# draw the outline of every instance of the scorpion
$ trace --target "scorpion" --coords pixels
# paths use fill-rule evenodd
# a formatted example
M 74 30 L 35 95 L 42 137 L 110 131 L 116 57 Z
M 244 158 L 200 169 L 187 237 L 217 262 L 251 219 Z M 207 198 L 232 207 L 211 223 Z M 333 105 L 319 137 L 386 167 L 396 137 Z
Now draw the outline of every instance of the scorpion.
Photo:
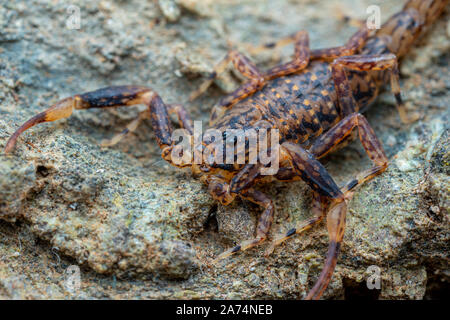
M 223 205 L 228 205 L 237 197 L 248 200 L 262 207 L 254 238 L 244 241 L 219 255 L 216 260 L 257 246 L 267 239 L 274 218 L 275 208 L 272 200 L 264 193 L 256 189 L 256 185 L 270 180 L 289 181 L 302 180 L 313 190 L 312 217 L 301 223 L 273 241 L 271 248 L 321 222 L 325 217 L 329 238 L 328 250 L 323 268 L 316 282 L 305 298 L 310 299 L 319 299 L 327 287 L 336 266 L 345 231 L 347 204 L 358 186 L 387 170 L 388 159 L 378 138 L 362 113 L 372 104 L 386 83 L 390 83 L 401 120 L 407 123 L 415 120 L 408 117 L 400 92 L 398 62 L 410 49 L 415 41 L 439 16 L 447 6 L 448 0 L 408 0 L 400 12 L 392 16 L 378 29 L 371 29 L 365 24 L 341 47 L 310 50 L 308 32 L 301 31 L 272 45 L 276 46 L 291 42 L 295 45 L 293 60 L 264 71 L 259 69 L 248 57 L 236 50 L 230 50 L 223 61 L 216 65 L 213 73 L 191 96 L 191 100 L 202 94 L 230 62 L 247 80 L 234 91 L 224 97 L 214 106 L 210 120 L 210 127 L 219 130 L 251 128 L 257 130 L 278 129 L 280 138 L 277 150 L 279 170 L 268 177 L 261 172 L 267 166 L 257 159 L 250 164 L 248 152 L 244 164 L 224 164 L 202 158 L 200 162 L 175 162 L 173 157 L 177 145 L 172 138 L 173 129 L 171 115 L 175 118 L 188 137 L 192 139 L 193 129 L 192 122 L 184 107 L 178 104 L 165 104 L 157 92 L 149 87 L 130 85 L 108 87 L 66 98 L 28 120 L 14 132 L 6 144 L 5 153 L 12 152 L 20 134 L 34 125 L 69 117 L 75 109 L 103 108 L 144 104 L 149 108 L 129 124 L 124 131 L 114 137 L 107 145 L 117 143 L 122 136 L 135 129 L 143 118 L 149 118 L 164 160 L 178 167 L 191 167 L 193 174 L 208 186 L 208 192 Z M 338 186 L 319 160 L 331 152 L 343 146 L 358 136 L 373 166 L 357 175 L 342 187 Z M 213 141 L 202 141 L 200 150 L 214 145 Z M 270 145 L 270 152 L 275 152 L 275 145 Z

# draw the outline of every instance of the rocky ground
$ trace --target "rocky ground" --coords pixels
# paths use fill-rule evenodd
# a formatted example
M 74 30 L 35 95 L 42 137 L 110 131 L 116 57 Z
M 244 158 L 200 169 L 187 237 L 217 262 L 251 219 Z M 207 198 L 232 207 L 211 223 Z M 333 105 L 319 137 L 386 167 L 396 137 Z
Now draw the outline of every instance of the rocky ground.
M 114 110 L 91 110 L 74 113 L 69 119 L 36 127 L 23 135 L 15 152 L 11 156 L 0 155 L 0 299 L 155 299 L 205 298 L 226 299 L 300 299 L 313 284 L 322 267 L 327 245 L 326 227 L 322 225 L 280 246 L 268 258 L 263 254 L 268 244 L 212 265 L 212 259 L 229 246 L 252 236 L 260 208 L 241 200 L 225 208 L 213 201 L 203 186 L 187 171 L 174 168 L 163 162 L 148 122 L 113 148 L 101 148 L 100 142 L 121 131 L 138 113 L 138 108 L 121 108 Z M 383 20 L 400 8 L 403 1 L 351 1 L 276 0 L 78 1 L 75 8 L 67 1 L 0 1 L 0 149 L 19 124 L 61 98 L 113 84 L 142 84 L 152 86 L 169 103 L 186 102 L 190 94 L 225 54 L 228 40 L 245 50 L 243 43 L 261 44 L 273 41 L 302 29 L 309 30 L 313 48 L 341 45 L 356 29 L 338 18 L 337 11 L 363 18 L 368 4 L 380 4 Z M 448 9 L 446 14 L 403 62 L 401 69 L 403 94 L 410 110 L 420 113 L 422 119 L 409 126 L 401 125 L 390 94 L 383 94 L 367 115 L 391 160 L 387 172 L 364 185 L 351 201 L 344 244 L 337 268 L 324 298 L 426 299 L 443 297 L 449 289 L 449 151 L 448 120 L 450 96 L 450 13 Z M 276 202 L 277 211 L 272 237 L 310 216 L 311 193 L 304 183 L 275 183 L 262 187 Z M 340 184 L 371 165 L 359 143 L 355 142 L 325 160 L 327 168 Z M 230 86 L 230 76 L 224 76 L 202 98 L 186 105 L 194 119 L 206 119 L 212 105 Z M 67 269 L 71 264 L 81 267 L 81 288 L 73 291 L 66 287 Z M 380 269 L 381 290 L 368 290 L 365 280 L 372 275 L 370 265 Z M 252 57 L 263 68 L 278 62 L 269 52 Z M 291 55 L 292 46 L 279 51 L 278 58 L 284 61 Z M 80 16 L 80 29 L 76 26 L 78 9 Z

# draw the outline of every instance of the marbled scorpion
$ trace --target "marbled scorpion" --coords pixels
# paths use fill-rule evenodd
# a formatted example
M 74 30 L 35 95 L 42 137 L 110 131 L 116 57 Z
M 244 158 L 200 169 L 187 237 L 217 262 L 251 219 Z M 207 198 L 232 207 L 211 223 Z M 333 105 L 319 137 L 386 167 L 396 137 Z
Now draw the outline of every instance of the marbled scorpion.
M 391 17 L 378 30 L 371 30 L 365 24 L 342 46 L 333 48 L 310 50 L 308 32 L 301 31 L 279 43 L 293 41 L 296 47 L 293 60 L 265 71 L 260 70 L 245 56 L 237 51 L 230 51 L 222 62 L 218 64 L 214 73 L 192 96 L 192 99 L 207 89 L 216 75 L 223 71 L 229 62 L 248 80 L 235 91 L 221 99 L 212 112 L 210 126 L 222 132 L 231 129 L 253 129 L 257 130 L 277 129 L 280 135 L 279 145 L 277 149 L 279 170 L 269 177 L 283 181 L 304 180 L 313 190 L 312 218 L 302 223 L 274 241 L 272 247 L 326 219 L 329 236 L 329 247 L 323 269 L 316 283 L 307 295 L 305 299 L 318 299 L 326 288 L 334 271 L 344 234 L 348 201 L 355 191 L 356 187 L 382 173 L 388 167 L 388 160 L 381 144 L 365 117 L 361 114 L 370 106 L 386 83 L 390 83 L 401 118 L 405 122 L 409 121 L 400 94 L 398 60 L 406 54 L 420 34 L 441 14 L 448 2 L 444 0 L 410 0 L 404 5 L 403 10 Z M 148 111 L 132 122 L 122 134 L 113 138 L 110 144 L 116 143 L 124 134 L 135 129 L 143 118 L 149 117 L 164 159 L 179 167 L 190 166 L 195 175 L 208 185 L 208 190 L 214 198 L 226 206 L 238 196 L 260 205 L 263 209 L 258 224 L 255 238 L 243 242 L 220 255 L 219 259 L 240 251 L 250 249 L 266 240 L 272 224 L 275 210 L 272 200 L 262 192 L 255 189 L 255 184 L 269 180 L 260 171 L 266 166 L 257 159 L 251 163 L 247 151 L 245 164 L 224 164 L 219 161 L 208 161 L 177 163 L 172 159 L 177 145 L 172 138 L 173 129 L 169 114 L 174 114 L 189 138 L 193 133 L 193 125 L 182 105 L 167 105 L 156 92 L 148 87 L 127 85 L 110 87 L 66 98 L 26 122 L 10 137 L 5 149 L 6 154 L 12 151 L 20 134 L 36 124 L 69 117 L 75 109 L 101 108 L 144 104 L 148 106 Z M 338 187 L 319 159 L 346 143 L 352 138 L 354 129 L 374 166 L 362 172 L 342 187 Z M 200 150 L 215 145 L 212 141 L 202 141 Z M 275 152 L 271 144 L 269 152 Z

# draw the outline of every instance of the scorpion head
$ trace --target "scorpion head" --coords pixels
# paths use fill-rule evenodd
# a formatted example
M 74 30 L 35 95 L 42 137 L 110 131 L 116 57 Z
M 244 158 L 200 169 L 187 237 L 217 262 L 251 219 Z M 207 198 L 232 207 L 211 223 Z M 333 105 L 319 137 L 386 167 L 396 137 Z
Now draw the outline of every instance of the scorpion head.
M 162 151 L 162 158 L 168 162 L 173 165 L 181 168 L 186 167 L 191 167 L 193 174 L 200 176 L 206 173 L 213 173 L 214 170 L 213 165 L 213 156 L 209 154 L 207 145 L 203 144 L 194 145 L 192 142 L 193 140 L 191 135 L 187 135 L 189 143 L 180 143 L 169 146 L 164 147 Z
M 230 139 L 225 132 L 217 131 L 211 135 L 211 132 L 204 134 L 201 140 L 195 140 L 193 135 L 185 132 L 175 138 L 172 145 L 163 147 L 162 154 L 162 158 L 171 164 L 178 167 L 191 167 L 194 174 L 199 176 L 206 175 L 219 175 L 223 177 L 240 170 L 245 164 L 248 159 L 248 139 L 241 139 L 241 144 L 238 148 L 237 137 Z

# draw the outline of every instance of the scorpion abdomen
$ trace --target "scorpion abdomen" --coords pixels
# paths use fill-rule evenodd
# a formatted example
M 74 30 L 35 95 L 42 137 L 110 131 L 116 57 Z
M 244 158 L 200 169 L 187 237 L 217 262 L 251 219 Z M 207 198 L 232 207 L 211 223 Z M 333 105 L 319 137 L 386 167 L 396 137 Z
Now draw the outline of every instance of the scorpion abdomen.
M 262 89 L 251 96 L 239 102 L 229 109 L 224 115 L 213 127 L 218 128 L 234 128 L 238 123 L 242 129 L 245 123 L 247 127 L 252 127 L 258 120 L 264 120 L 271 123 L 273 127 L 279 130 L 281 142 L 288 141 L 307 144 L 310 140 L 320 135 L 336 124 L 341 118 L 334 85 L 328 63 L 319 61 L 311 62 L 311 68 L 301 72 L 272 80 Z

